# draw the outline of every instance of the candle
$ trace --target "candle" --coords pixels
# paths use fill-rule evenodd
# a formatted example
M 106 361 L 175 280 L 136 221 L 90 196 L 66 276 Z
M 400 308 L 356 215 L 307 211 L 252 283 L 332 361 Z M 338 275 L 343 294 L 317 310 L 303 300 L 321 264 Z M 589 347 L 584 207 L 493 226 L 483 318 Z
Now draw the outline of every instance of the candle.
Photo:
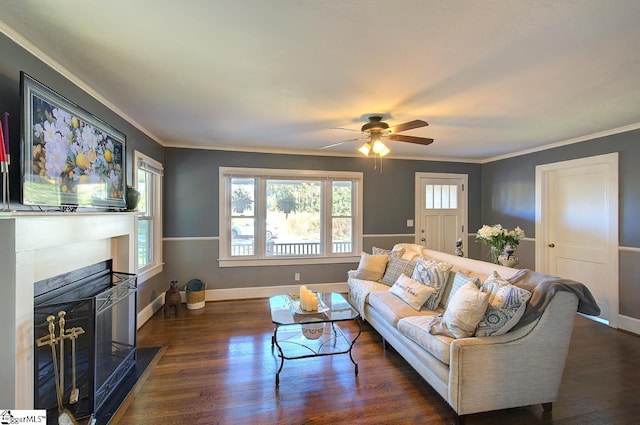
M 304 285 L 300 287 L 300 308 L 304 311 L 310 311 L 317 310 L 317 296 Z
M 300 308 L 305 311 L 309 311 L 313 310 L 312 301 L 312 292 L 304 285 L 303 284 L 300 288 Z
M 305 310 L 305 294 L 306 288 L 303 284 L 302 286 L 300 286 L 299 294 L 300 304 L 300 308 L 303 310 Z

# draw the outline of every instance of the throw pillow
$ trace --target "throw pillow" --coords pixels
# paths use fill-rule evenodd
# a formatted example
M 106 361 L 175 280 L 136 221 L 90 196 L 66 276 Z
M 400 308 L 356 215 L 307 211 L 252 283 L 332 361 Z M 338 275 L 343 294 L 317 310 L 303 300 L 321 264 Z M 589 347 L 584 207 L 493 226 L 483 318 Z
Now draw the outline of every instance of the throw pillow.
M 435 290 L 435 289 L 422 284 L 410 278 L 406 275 L 403 272 L 390 289 L 389 291 L 400 298 L 409 305 L 416 310 L 419 310 L 428 298 Z
M 446 303 L 447 307 L 454 295 L 460 287 L 467 283 L 471 283 L 475 284 L 478 289 L 481 285 L 479 278 L 474 278 L 467 275 L 462 272 L 458 271 L 455 275 L 454 279 L 451 286 L 451 290 L 447 299 Z
M 428 326 L 429 332 L 433 334 L 441 334 L 456 338 L 462 338 L 469 337 L 473 335 L 480 321 L 483 317 L 488 305 L 488 294 L 481 292 L 479 288 L 473 283 L 466 283 L 459 288 L 451 300 L 444 314 L 435 318 Z
M 386 270 L 382 278 L 381 283 L 391 286 L 398 280 L 399 276 L 403 273 L 408 276 L 412 276 L 416 265 L 416 261 L 412 260 L 406 260 L 400 257 L 390 256 L 387 265 Z
M 452 266 L 450 264 L 438 262 L 429 259 L 419 258 L 417 262 L 413 273 L 411 277 L 421 283 L 435 288 L 435 291 L 425 303 L 425 307 L 431 310 L 436 310 L 441 298 Z
M 507 332 L 516 325 L 524 313 L 527 302 L 531 296 L 530 292 L 524 289 L 511 284 L 500 277 L 498 273 L 494 271 L 486 281 L 482 285 L 481 290 L 488 294 L 488 307 L 484 316 L 480 322 L 475 336 L 481 336 L 500 335 Z
M 378 281 L 383 277 L 389 256 L 387 255 L 373 255 L 363 252 L 361 258 L 358 268 L 354 276 L 355 278 L 365 280 Z
M 394 256 L 401 257 L 402 257 L 406 250 L 405 248 L 395 249 L 391 250 L 380 248 L 374 246 L 373 248 L 372 246 L 372 254 L 375 255 L 387 255 L 390 257 Z

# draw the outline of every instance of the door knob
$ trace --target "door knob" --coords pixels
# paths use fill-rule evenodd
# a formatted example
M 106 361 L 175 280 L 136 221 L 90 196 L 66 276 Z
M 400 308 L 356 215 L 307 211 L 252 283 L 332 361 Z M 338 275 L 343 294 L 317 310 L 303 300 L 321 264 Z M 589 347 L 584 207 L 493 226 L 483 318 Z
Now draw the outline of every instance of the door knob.
M 426 242 L 426 238 L 421 238 L 422 243 L 423 242 Z
M 548 247 L 553 248 L 555 247 L 555 244 L 554 243 L 550 243 L 549 245 L 548 243 Z

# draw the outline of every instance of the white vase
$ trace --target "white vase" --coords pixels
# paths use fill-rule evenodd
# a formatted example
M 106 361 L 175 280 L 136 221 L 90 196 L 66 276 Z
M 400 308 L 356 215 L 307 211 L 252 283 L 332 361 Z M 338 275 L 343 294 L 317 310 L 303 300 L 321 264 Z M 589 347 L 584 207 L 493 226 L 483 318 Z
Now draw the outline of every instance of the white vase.
M 504 249 L 502 253 L 498 258 L 499 263 L 504 266 L 509 267 L 514 267 L 519 262 L 517 256 L 514 256 L 518 246 L 511 244 L 507 244 Z
M 507 256 L 503 254 L 499 257 L 499 261 L 501 265 L 508 267 L 514 267 L 519 262 L 517 257 L 513 256 Z

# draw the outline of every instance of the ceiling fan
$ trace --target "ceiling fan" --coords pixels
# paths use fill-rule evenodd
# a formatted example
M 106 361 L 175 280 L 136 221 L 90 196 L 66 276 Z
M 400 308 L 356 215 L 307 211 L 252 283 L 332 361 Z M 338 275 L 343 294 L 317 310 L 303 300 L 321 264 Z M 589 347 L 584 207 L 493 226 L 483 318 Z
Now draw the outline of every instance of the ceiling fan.
M 362 135 L 356 138 L 335 143 L 323 147 L 320 149 L 328 149 L 346 143 L 362 140 L 367 140 L 364 145 L 359 148 L 360 152 L 368 156 L 370 151 L 381 157 L 387 155 L 391 150 L 383 144 L 382 139 L 425 145 L 432 144 L 435 139 L 397 134 L 401 132 L 426 126 L 429 124 L 422 120 L 415 120 L 393 126 L 389 126 L 387 123 L 382 121 L 383 117 L 379 115 L 373 115 L 368 117 L 369 121 L 361 127 L 361 131 Z M 351 131 L 358 131 L 346 128 L 338 128 Z

